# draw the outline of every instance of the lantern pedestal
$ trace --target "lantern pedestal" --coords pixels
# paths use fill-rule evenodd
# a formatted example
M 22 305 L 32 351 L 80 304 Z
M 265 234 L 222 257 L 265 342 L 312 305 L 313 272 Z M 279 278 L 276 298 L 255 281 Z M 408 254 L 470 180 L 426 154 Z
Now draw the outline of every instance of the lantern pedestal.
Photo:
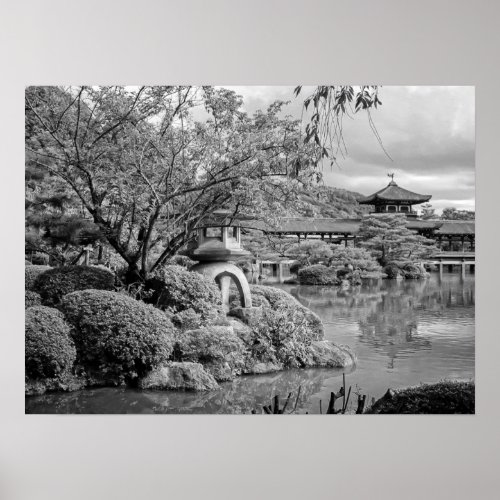
M 226 262 L 204 262 L 191 267 L 191 271 L 197 272 L 208 278 L 216 281 L 221 291 L 223 306 L 227 312 L 229 309 L 229 295 L 231 280 L 235 283 L 237 289 L 240 297 L 240 305 L 243 307 L 252 307 L 251 294 L 248 282 L 242 270 L 232 263 Z

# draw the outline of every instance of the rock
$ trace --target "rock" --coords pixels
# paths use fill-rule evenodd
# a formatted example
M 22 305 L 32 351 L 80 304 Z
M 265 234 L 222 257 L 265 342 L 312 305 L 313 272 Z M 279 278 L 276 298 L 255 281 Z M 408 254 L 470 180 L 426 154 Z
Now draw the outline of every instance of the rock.
M 227 317 L 229 324 L 233 329 L 234 333 L 247 345 L 252 342 L 252 329 L 247 325 L 240 320 L 234 317 Z
M 198 363 L 186 362 L 173 362 L 168 365 L 155 369 L 139 381 L 139 388 L 144 389 L 173 390 L 202 391 L 207 391 L 216 389 L 219 387 L 214 377 L 204 369 L 202 365 Z
M 309 348 L 309 352 L 307 357 L 304 361 L 307 367 L 348 367 L 354 365 L 356 361 L 356 357 L 351 348 L 345 345 L 338 345 L 326 340 L 312 342 Z
M 256 362 L 253 360 L 254 365 L 250 359 L 249 365 L 245 369 L 245 374 L 263 374 L 275 372 L 283 370 L 284 368 L 283 364 L 276 362 L 277 363 L 269 362 Z
M 259 321 L 262 315 L 262 306 L 256 307 L 252 307 L 244 308 L 240 306 L 234 308 L 229 311 L 228 315 L 235 317 L 239 319 L 244 323 L 248 325 L 252 325 Z
M 25 396 L 40 395 L 49 392 L 54 392 L 58 391 L 63 392 L 70 392 L 80 390 L 86 385 L 86 381 L 71 374 L 64 374 L 57 378 L 35 379 L 26 379 L 25 384 Z

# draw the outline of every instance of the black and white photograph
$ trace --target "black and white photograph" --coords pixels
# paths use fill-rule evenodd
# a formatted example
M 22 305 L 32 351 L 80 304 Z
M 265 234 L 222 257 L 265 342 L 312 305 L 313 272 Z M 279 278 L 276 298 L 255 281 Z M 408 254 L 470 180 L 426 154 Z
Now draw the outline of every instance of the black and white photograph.
M 475 86 L 333 85 L 246 86 L 216 85 L 30 85 L 25 87 L 25 412 L 29 414 L 207 414 L 264 415 L 475 414 Z
M 2 179 L 0 201 L 2 214 L 0 312 L 0 500 L 341 500 L 491 500 L 499 497 L 500 409 L 499 261 L 499 100 L 500 3 L 493 0 L 388 0 L 347 2 L 338 0 L 152 0 L 132 1 L 4 0 L 0 20 Z

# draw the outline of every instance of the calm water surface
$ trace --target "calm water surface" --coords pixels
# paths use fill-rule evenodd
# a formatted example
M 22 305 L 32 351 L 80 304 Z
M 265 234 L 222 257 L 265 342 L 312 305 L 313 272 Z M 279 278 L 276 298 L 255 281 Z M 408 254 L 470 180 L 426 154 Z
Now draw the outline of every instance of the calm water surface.
M 346 372 L 346 380 L 353 390 L 377 398 L 383 395 L 387 389 L 446 379 L 469 379 L 474 377 L 474 315 L 475 285 L 474 275 L 468 275 L 462 280 L 459 274 L 444 274 L 442 280 L 436 273 L 426 280 L 371 280 L 354 289 L 346 290 L 329 287 L 279 285 L 320 316 L 325 324 L 325 338 L 351 346 L 357 354 L 358 362 L 355 368 Z M 26 413 L 250 413 L 251 409 L 270 402 L 272 396 L 276 394 L 284 397 L 302 387 L 297 409 L 301 412 L 319 413 L 319 400 L 326 406 L 331 391 L 338 391 L 342 378 L 342 370 L 322 369 L 306 370 L 291 370 L 269 375 L 240 377 L 233 382 L 222 384 L 219 390 L 207 393 L 140 391 L 128 389 L 105 388 L 60 394 L 52 394 L 26 398 Z

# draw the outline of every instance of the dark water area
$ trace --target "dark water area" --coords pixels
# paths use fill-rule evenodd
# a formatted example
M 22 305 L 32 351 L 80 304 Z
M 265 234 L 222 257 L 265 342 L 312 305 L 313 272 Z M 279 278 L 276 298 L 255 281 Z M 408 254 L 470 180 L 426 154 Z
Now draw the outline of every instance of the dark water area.
M 463 280 L 458 273 L 444 273 L 442 279 L 436 274 L 425 280 L 367 280 L 360 286 L 346 290 L 333 287 L 326 287 L 272 284 L 287 291 L 320 316 L 325 325 L 325 338 L 352 347 L 358 356 L 357 366 L 350 370 L 330 369 L 289 370 L 274 374 L 241 377 L 232 382 L 222 384 L 219 390 L 206 393 L 197 393 L 170 391 L 142 391 L 120 388 L 100 388 L 67 393 L 56 393 L 26 398 L 26 413 L 250 413 L 252 409 L 270 403 L 272 396 L 278 394 L 283 398 L 293 391 L 291 406 L 295 405 L 297 390 L 301 385 L 301 392 L 297 407 L 298 412 L 318 413 L 320 399 L 326 407 L 331 391 L 338 392 L 345 370 L 347 386 L 351 385 L 353 391 L 377 398 L 383 395 L 388 388 L 397 388 L 449 379 L 474 379 L 474 352 L 475 282 L 474 275 L 467 275 Z

